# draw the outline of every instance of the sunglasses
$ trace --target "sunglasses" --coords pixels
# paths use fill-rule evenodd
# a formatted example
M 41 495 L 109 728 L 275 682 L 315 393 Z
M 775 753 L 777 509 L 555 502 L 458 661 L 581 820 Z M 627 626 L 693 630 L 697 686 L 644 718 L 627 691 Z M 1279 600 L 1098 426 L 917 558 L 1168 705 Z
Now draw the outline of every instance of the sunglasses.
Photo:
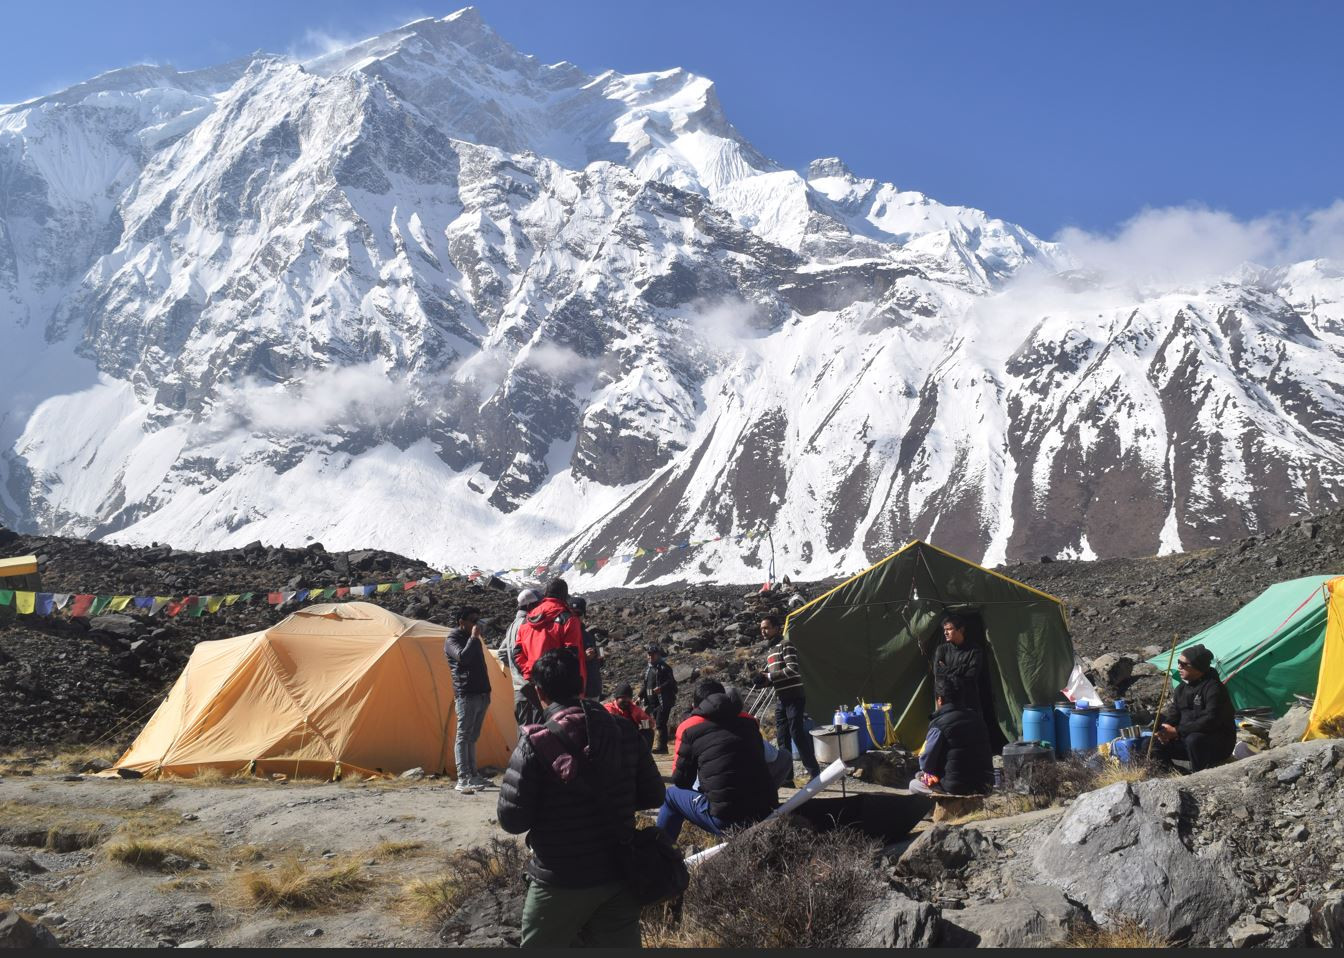
M 1178 668 L 1190 668 L 1192 664 L 1187 661 L 1183 660 L 1178 660 L 1177 665 Z

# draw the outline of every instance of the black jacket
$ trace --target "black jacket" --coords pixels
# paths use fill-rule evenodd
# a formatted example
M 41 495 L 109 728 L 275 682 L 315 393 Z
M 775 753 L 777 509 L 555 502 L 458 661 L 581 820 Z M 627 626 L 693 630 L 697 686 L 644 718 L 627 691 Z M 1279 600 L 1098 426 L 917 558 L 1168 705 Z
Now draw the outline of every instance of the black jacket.
M 563 887 L 591 887 L 623 877 L 615 855 L 616 844 L 633 830 L 635 810 L 660 807 L 666 793 L 650 752 L 643 744 L 633 723 L 609 713 L 599 703 L 573 701 L 548 707 L 544 718 L 554 719 L 573 742 L 587 753 L 602 796 L 596 793 L 565 745 L 543 725 L 524 725 L 504 777 L 497 806 L 499 826 L 511 834 L 525 833 L 533 855 L 526 868 L 534 878 Z
M 682 733 L 673 771 L 673 784 L 690 789 L 698 776 L 702 793 L 708 798 L 711 814 L 726 825 L 760 821 L 777 806 L 776 787 L 765 761 L 762 738 L 756 721 L 741 716 L 739 707 L 725 693 L 707 696 L 691 713 L 708 720 L 687 728 Z
M 675 700 L 677 692 L 677 685 L 671 668 L 663 658 L 657 662 L 647 666 L 641 690 L 641 697 L 650 702 L 662 704 L 669 707 Z M 653 691 L 660 686 L 663 690 L 661 696 Z
M 930 720 L 930 731 L 936 730 L 938 735 L 930 737 L 935 743 L 922 758 L 923 770 L 939 777 L 942 788 L 952 794 L 977 794 L 987 791 L 993 784 L 992 752 L 987 730 L 982 716 L 977 712 L 951 702 L 937 709 Z
M 958 677 L 961 683 L 964 697 L 962 704 L 972 709 L 981 709 L 983 692 L 989 690 L 989 675 L 984 647 L 977 640 L 967 637 L 960 647 L 951 642 L 944 641 L 937 648 L 934 655 L 933 668 L 935 679 L 947 675 Z
M 458 627 L 451 628 L 445 638 L 444 651 L 452 672 L 455 695 L 489 693 L 491 689 L 481 640 L 470 637 L 470 633 Z
M 1182 681 L 1172 690 L 1170 698 L 1162 713 L 1161 722 L 1175 726 L 1182 737 L 1196 732 L 1206 734 L 1228 741 L 1234 741 L 1236 737 L 1235 708 L 1216 670 L 1211 668 L 1202 677 L 1191 684 Z

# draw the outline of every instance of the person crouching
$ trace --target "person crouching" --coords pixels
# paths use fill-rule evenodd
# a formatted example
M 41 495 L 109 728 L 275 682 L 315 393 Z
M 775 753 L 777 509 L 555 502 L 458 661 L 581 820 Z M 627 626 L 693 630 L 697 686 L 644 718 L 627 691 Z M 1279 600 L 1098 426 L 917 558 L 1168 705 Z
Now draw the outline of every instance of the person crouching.
M 674 842 L 686 820 L 715 835 L 721 834 L 726 828 L 754 823 L 767 817 L 777 805 L 777 790 L 765 761 L 761 732 L 754 718 L 742 715 L 739 705 L 713 680 L 702 681 L 696 688 L 692 718 L 704 719 L 696 724 L 683 723 L 672 776 L 673 784 L 668 790 L 656 824 Z
M 911 792 L 925 794 L 972 795 L 988 793 L 993 783 L 992 751 L 985 723 L 979 712 L 963 704 L 963 688 L 955 676 L 943 676 L 935 684 L 935 708 L 920 756 L 920 771 L 908 786 Z
M 612 701 L 604 705 L 608 712 L 631 721 L 636 727 L 643 742 L 652 750 L 654 738 L 654 719 L 634 701 L 634 693 L 631 683 L 622 683 L 615 691 Z

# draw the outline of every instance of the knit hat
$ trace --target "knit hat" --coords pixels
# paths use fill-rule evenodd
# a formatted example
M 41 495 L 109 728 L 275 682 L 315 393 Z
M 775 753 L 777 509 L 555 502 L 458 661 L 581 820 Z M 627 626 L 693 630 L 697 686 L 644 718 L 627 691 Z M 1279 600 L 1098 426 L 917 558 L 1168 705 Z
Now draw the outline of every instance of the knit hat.
M 614 698 L 626 698 L 633 697 L 633 689 L 631 684 L 627 682 L 617 686 L 614 692 Z
M 538 604 L 541 600 L 541 596 L 536 590 L 528 588 L 520 591 L 517 597 L 517 606 L 521 609 L 529 609 Z
M 1208 671 L 1212 665 L 1213 653 L 1200 643 L 1186 647 L 1181 653 L 1191 665 L 1202 672 Z

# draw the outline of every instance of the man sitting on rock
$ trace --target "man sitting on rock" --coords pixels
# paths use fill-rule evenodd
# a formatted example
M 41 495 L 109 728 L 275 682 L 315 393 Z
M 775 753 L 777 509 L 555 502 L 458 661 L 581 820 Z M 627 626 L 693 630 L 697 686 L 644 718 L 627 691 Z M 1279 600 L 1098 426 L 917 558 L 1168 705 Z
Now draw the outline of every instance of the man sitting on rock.
M 911 792 L 922 794 L 977 795 L 987 793 L 993 784 L 992 750 L 986 726 L 980 713 L 964 704 L 964 688 L 956 676 L 944 675 L 938 679 L 935 688 L 935 711 L 932 716 L 919 761 L 921 770 L 908 786 Z
M 1212 664 L 1212 652 L 1200 644 L 1188 646 L 1179 655 L 1177 665 L 1181 681 L 1172 691 L 1168 703 L 1162 712 L 1152 753 L 1154 759 L 1170 765 L 1172 759 L 1188 759 L 1193 773 L 1229 760 L 1236 742 L 1235 709 L 1228 693 Z
M 674 842 L 678 836 L 686 819 L 712 834 L 721 834 L 727 827 L 754 823 L 767 817 L 777 805 L 776 788 L 765 760 L 761 733 L 755 720 L 742 714 L 740 707 L 715 680 L 704 680 L 696 687 L 692 715 L 682 726 L 671 785 L 656 823 Z
M 605 707 L 608 712 L 625 718 L 633 723 L 647 746 L 652 749 L 654 734 L 654 719 L 634 701 L 634 692 L 631 684 L 627 682 L 620 685 L 616 688 L 612 701 L 606 703 Z

